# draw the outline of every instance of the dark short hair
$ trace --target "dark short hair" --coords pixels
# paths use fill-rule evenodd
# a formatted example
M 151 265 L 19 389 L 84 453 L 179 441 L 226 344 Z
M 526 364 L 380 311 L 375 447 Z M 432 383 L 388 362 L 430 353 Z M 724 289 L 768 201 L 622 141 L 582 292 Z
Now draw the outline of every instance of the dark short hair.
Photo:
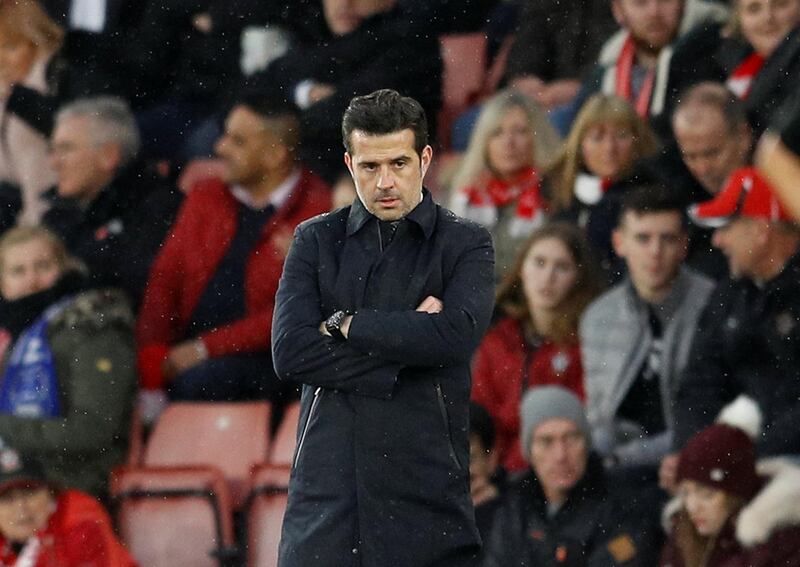
M 270 124 L 270 129 L 290 150 L 296 151 L 300 144 L 300 110 L 296 105 L 278 90 L 248 89 L 239 94 L 234 103 L 233 107 L 244 106 Z
M 617 221 L 617 227 L 622 225 L 625 215 L 630 212 L 639 215 L 668 212 L 675 212 L 680 216 L 681 226 L 685 229 L 688 225 L 688 220 L 685 209 L 686 203 L 675 192 L 660 184 L 654 183 L 648 183 L 636 187 L 623 197 Z
M 494 448 L 496 432 L 492 418 L 486 409 L 481 405 L 474 402 L 470 402 L 470 427 L 469 434 L 477 436 L 483 446 L 484 450 L 489 451 Z
M 382 135 L 394 133 L 407 129 L 411 129 L 414 135 L 414 144 L 415 150 L 419 156 L 428 144 L 428 127 L 426 114 L 419 102 L 410 97 L 403 96 L 395 90 L 387 89 L 382 89 L 367 95 L 354 97 L 345 111 L 342 123 L 342 132 L 344 147 L 348 153 L 352 153 L 350 138 L 353 131 L 358 130 L 370 135 Z

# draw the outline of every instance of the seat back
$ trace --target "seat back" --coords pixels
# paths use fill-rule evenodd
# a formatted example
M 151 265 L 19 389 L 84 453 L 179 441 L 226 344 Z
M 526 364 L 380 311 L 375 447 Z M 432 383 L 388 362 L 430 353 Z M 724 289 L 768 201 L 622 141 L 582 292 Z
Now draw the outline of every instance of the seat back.
M 143 461 L 145 466 L 198 466 L 207 465 L 217 467 L 229 483 L 234 506 L 238 507 L 244 500 L 250 472 L 253 465 L 266 462 L 269 452 L 270 405 L 266 402 L 228 403 L 211 402 L 207 403 L 171 403 L 161 416 L 147 443 Z
M 269 463 L 276 465 L 284 465 L 291 466 L 293 459 L 297 441 L 297 435 L 300 412 L 300 402 L 293 402 L 284 409 L 284 413 L 281 421 L 272 443 Z
M 195 567 L 218 567 L 220 563 L 218 556 L 231 550 L 234 542 L 231 507 L 227 484 L 221 473 L 209 468 L 134 468 L 117 470 L 112 476 L 111 492 L 116 511 L 117 524 L 120 536 L 139 565 L 151 567 L 171 567 L 179 565 L 191 565 Z
M 278 561 L 278 554 L 283 518 L 286 509 L 288 497 L 288 484 L 291 470 L 289 466 L 268 465 L 255 468 L 253 475 L 253 486 L 250 498 L 247 516 L 247 566 L 252 567 L 277 567 Z
M 438 118 L 437 131 L 439 143 L 445 148 L 449 147 L 450 128 L 458 115 L 465 111 L 468 107 L 480 94 L 484 86 L 487 69 L 486 51 L 487 39 L 483 32 L 445 35 L 440 38 L 440 51 L 443 62 L 442 93 L 442 108 Z

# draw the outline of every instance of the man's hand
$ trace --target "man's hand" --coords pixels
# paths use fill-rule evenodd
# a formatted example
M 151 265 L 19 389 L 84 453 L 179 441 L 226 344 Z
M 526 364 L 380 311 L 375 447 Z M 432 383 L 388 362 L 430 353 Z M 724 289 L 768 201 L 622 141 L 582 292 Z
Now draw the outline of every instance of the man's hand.
M 167 381 L 171 381 L 179 374 L 195 366 L 209 357 L 203 342 L 199 340 L 186 341 L 171 348 L 164 363 L 163 372 Z
M 510 84 L 510 87 L 533 99 L 538 101 L 542 90 L 545 86 L 544 81 L 537 77 L 532 75 L 524 75 L 513 78 Z
M 676 453 L 665 456 L 662 460 L 659 470 L 659 486 L 667 492 L 673 495 L 677 493 L 677 471 L 679 459 L 679 455 Z
M 429 296 L 424 299 L 416 309 L 417 312 L 423 312 L 431 314 L 437 313 L 441 312 L 443 308 L 443 304 L 441 300 L 433 296 Z
M 332 85 L 320 83 L 316 83 L 311 88 L 309 95 L 309 103 L 312 105 L 317 103 L 327 98 L 335 93 L 336 91 Z

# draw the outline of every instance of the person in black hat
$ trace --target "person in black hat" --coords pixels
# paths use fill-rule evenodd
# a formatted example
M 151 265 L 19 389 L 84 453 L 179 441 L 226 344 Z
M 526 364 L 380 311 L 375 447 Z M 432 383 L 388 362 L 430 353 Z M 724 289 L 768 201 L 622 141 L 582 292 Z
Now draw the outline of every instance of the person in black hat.
M 767 466 L 757 467 L 755 446 L 751 437 L 759 435 L 760 413 L 753 400 L 742 396 L 724 410 L 718 422 L 701 431 L 690 439 L 680 454 L 678 468 L 679 494 L 666 508 L 665 515 L 671 531 L 661 559 L 661 566 L 680 567 L 734 565 L 796 565 L 800 559 L 800 468 L 787 462 L 773 461 Z M 766 472 L 765 478 L 759 477 L 759 470 Z
M 97 500 L 86 494 L 75 490 L 61 490 L 48 481 L 40 464 L 34 460 L 22 458 L 15 450 L 4 446 L 0 451 L 0 565 L 22 565 L 32 567 L 132 567 L 134 563 L 124 546 L 116 539 L 110 518 Z

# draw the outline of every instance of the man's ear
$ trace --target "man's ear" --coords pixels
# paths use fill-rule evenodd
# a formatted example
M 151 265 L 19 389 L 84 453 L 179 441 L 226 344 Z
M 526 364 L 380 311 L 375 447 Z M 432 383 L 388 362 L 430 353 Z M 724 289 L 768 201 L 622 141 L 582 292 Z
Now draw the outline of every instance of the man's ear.
M 624 11 L 621 5 L 621 0 L 610 0 L 612 14 L 615 20 L 619 26 L 623 28 L 627 28 L 627 20 L 625 17 Z
M 344 155 L 344 162 L 346 165 L 352 177 L 354 177 L 354 172 L 353 167 L 352 158 L 349 153 L 350 152 L 345 152 Z
M 422 179 L 424 177 L 428 170 L 432 160 L 433 155 L 433 151 L 430 145 L 426 145 L 423 149 L 420 158 Z
M 612 245 L 615 252 L 617 256 L 621 258 L 625 258 L 625 250 L 623 230 L 625 230 L 619 226 L 612 231 Z
M 104 171 L 111 173 L 114 173 L 119 168 L 122 161 L 122 157 L 121 148 L 116 143 L 107 142 L 100 146 L 99 149 L 100 163 Z

